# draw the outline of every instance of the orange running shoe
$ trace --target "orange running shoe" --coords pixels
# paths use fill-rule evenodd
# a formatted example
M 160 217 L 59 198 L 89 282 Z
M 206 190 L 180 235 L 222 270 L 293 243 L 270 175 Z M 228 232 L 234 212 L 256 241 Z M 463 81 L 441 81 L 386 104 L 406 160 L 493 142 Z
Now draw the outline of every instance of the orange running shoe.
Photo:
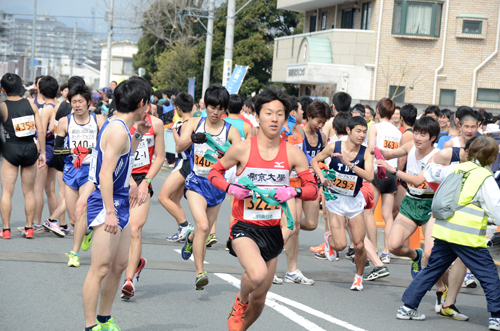
M 27 229 L 26 228 L 21 232 L 21 236 L 28 239 L 32 239 L 34 235 L 34 230 L 33 228 Z
M 227 323 L 229 331 L 240 331 L 242 328 L 244 323 L 245 313 L 247 309 L 249 304 L 242 304 L 238 299 L 239 295 L 239 291 L 236 297 L 235 302 L 228 317 Z
M 310 247 L 310 251 L 314 253 L 318 253 L 322 251 L 324 251 L 325 247 L 325 243 L 322 243 L 321 245 L 314 247 Z
M 7 239 L 11 239 L 11 233 L 10 229 L 8 230 L 2 230 L 0 233 L 0 238 Z

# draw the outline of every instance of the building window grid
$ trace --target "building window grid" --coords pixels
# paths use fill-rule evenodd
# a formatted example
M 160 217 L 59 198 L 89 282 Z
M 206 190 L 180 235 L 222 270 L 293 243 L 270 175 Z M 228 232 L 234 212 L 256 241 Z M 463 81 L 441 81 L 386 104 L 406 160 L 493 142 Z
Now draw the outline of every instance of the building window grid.
M 371 11 L 370 1 L 362 4 L 362 12 L 361 25 L 361 29 L 368 30 L 370 25 Z
M 389 86 L 389 98 L 393 100 L 394 102 L 398 102 L 402 103 L 405 102 L 405 96 L 406 90 L 405 86 L 391 86 L 393 85 Z
M 446 106 L 455 106 L 456 100 L 456 90 L 445 89 L 441 89 L 440 92 L 440 94 L 439 105 Z
M 478 88 L 477 93 L 477 102 L 482 103 L 491 103 L 500 104 L 500 89 L 496 89 Z
M 471 34 L 482 34 L 482 21 L 466 20 L 464 20 L 463 23 L 462 29 L 462 33 Z
M 441 24 L 442 8 L 443 4 L 436 2 L 427 2 L 409 1 L 403 0 L 405 1 L 395 1 L 393 16 L 393 25 L 392 32 L 393 34 L 408 35 L 422 36 L 435 37 L 440 37 Z M 406 31 L 407 27 L 408 13 L 409 5 L 423 6 L 432 8 L 432 12 L 430 24 L 430 33 L 426 34 L 422 33 L 411 33 Z

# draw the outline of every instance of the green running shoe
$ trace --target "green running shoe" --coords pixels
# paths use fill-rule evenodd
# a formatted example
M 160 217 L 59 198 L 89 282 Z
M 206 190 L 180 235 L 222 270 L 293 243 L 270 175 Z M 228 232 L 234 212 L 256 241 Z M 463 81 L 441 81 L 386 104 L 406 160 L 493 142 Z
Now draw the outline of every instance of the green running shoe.
M 206 270 L 203 272 L 198 274 L 196 278 L 196 290 L 203 290 L 204 288 L 204 286 L 208 285 L 209 281 Z
M 105 323 L 99 323 L 97 320 L 97 324 L 101 329 L 99 330 L 106 331 L 121 331 L 121 330 L 115 323 L 112 317 Z
M 89 250 L 92 244 L 93 230 L 89 230 L 85 235 L 83 241 L 81 245 L 81 249 L 84 251 L 85 251 Z
M 186 237 L 185 242 L 182 248 L 181 252 L 181 256 L 184 260 L 188 260 L 191 256 L 192 255 L 193 243 L 189 241 L 189 235 L 194 231 L 193 229 L 189 229 L 186 233 Z
M 217 237 L 215 233 L 210 233 L 206 241 L 206 246 L 208 247 L 212 247 L 212 244 L 216 244 L 217 242 Z
M 79 254 L 72 251 L 71 250 L 70 254 L 66 253 L 65 254 L 68 258 L 69 256 L 68 267 L 80 267 Z

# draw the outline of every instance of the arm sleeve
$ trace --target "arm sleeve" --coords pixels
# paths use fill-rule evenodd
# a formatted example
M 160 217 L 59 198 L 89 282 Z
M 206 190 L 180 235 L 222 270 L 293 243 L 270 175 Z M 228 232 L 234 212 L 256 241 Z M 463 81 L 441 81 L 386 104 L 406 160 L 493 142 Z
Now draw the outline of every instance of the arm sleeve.
M 456 165 L 445 166 L 440 164 L 431 163 L 427 165 L 426 166 L 424 172 L 424 177 L 427 182 L 434 183 L 440 183 L 451 173 L 452 173 Z
M 65 161 L 64 163 L 64 158 L 62 155 L 58 155 L 54 154 L 53 159 L 53 164 L 55 169 L 62 172 L 64 169 Z M 65 137 L 57 136 L 56 135 L 55 141 L 55 145 L 54 150 L 59 150 L 64 149 L 64 143 Z
M 224 174 L 227 170 L 221 163 L 219 160 L 213 167 L 211 171 L 209 172 L 208 177 L 209 180 L 213 186 L 217 188 L 226 192 L 227 192 L 230 183 L 227 182 L 224 177 Z
M 500 190 L 493 177 L 488 177 L 484 182 L 479 191 L 477 197 L 481 206 L 489 217 L 498 225 L 500 225 L 500 217 L 498 216 L 498 212 L 500 209 Z
M 298 176 L 301 182 L 302 195 L 299 198 L 304 201 L 313 201 L 317 199 L 318 197 L 318 187 L 315 181 L 311 171 L 310 169 L 298 173 Z

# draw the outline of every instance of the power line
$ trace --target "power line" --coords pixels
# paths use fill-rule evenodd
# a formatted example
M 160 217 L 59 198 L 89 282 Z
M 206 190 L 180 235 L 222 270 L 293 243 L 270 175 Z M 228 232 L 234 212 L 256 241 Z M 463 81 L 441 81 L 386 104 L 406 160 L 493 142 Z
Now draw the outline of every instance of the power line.
M 41 17 L 58 18 L 83 18 L 90 19 L 95 18 L 91 16 L 74 16 L 56 15 L 49 15 L 37 14 L 37 17 Z M 19 16 L 33 16 L 33 14 L 29 14 L 11 13 L 4 13 L 8 15 Z M 95 17 L 97 19 L 101 19 L 105 20 L 107 18 L 103 17 Z

